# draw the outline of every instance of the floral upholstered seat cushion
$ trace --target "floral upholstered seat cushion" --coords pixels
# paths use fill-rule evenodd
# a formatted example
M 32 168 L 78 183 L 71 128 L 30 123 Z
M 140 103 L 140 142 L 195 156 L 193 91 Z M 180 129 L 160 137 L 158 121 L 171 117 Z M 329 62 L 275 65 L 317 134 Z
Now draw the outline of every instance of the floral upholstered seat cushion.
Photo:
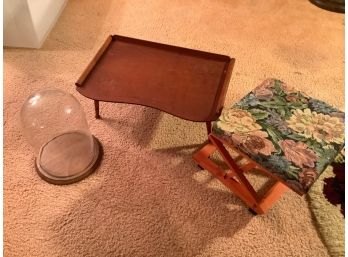
M 273 79 L 268 79 L 232 107 L 223 109 L 219 119 L 213 123 L 213 134 L 232 144 L 266 169 L 283 180 L 288 186 L 301 195 L 307 192 L 310 187 L 318 177 L 331 162 L 344 146 L 344 113 L 321 101 L 310 97 L 301 92 L 295 90 L 279 80 Z

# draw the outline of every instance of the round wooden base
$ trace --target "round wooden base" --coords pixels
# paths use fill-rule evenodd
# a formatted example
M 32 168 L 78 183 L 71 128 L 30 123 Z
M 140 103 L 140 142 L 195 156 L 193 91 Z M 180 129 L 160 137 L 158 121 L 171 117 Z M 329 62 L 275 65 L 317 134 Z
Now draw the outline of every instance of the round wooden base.
M 40 157 L 42 156 L 41 154 L 36 158 L 35 163 L 35 167 L 38 174 L 43 180 L 52 184 L 61 185 L 65 185 L 77 182 L 85 178 L 95 171 L 96 169 L 99 165 L 101 161 L 103 154 L 103 149 L 101 144 L 97 138 L 93 136 L 94 146 L 94 152 L 92 160 L 87 167 L 82 170 L 79 172 L 72 175 L 60 176 L 56 176 L 52 174 L 53 173 L 43 167 L 42 162 Z
M 345 0 L 311 0 L 309 1 L 321 8 L 331 11 L 341 13 L 345 13 Z

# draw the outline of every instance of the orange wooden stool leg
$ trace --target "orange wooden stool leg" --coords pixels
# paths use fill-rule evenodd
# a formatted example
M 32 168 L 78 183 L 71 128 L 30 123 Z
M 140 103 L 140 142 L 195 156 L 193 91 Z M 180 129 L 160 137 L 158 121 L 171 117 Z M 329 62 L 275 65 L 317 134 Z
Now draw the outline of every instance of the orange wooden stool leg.
M 252 210 L 259 214 L 265 213 L 281 196 L 284 192 L 288 190 L 288 187 L 278 180 L 262 197 L 258 195 L 253 187 L 243 173 L 253 169 L 260 170 L 259 165 L 242 153 L 235 149 L 234 150 L 244 157 L 248 159 L 248 164 L 239 167 L 236 163 L 238 159 L 234 160 L 226 149 L 223 144 L 218 138 L 211 134 L 209 136 L 209 142 L 206 144 L 193 155 L 193 158 L 197 164 L 211 173 L 227 187 L 246 203 Z M 226 172 L 213 161 L 209 157 L 217 150 L 221 155 L 226 165 L 229 167 L 230 171 L 228 176 L 226 176 Z

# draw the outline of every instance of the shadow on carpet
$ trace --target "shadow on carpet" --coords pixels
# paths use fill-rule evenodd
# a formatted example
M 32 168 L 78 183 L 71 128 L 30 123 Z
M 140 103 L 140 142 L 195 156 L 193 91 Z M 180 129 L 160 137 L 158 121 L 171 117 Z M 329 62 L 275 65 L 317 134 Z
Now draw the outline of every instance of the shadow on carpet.
M 62 256 L 79 256 L 79 251 L 87 256 L 194 256 L 198 254 L 216 238 L 231 237 L 245 227 L 253 217 L 247 211 L 239 200 L 235 198 L 228 192 L 223 192 L 203 187 L 192 178 L 192 174 L 198 170 L 195 164 L 187 158 L 180 156 L 168 158 L 168 155 L 145 150 L 138 152 L 134 151 L 132 157 L 128 152 L 106 150 L 104 163 L 105 179 L 101 184 L 96 184 L 94 189 L 85 193 L 79 200 L 69 206 L 69 210 L 58 217 L 50 226 L 51 234 L 55 236 L 55 244 L 62 247 L 56 250 Z M 112 154 L 118 152 L 119 162 L 108 161 L 116 158 Z M 232 210 L 226 207 L 232 203 L 236 208 Z M 208 199 L 215 204 L 207 204 Z

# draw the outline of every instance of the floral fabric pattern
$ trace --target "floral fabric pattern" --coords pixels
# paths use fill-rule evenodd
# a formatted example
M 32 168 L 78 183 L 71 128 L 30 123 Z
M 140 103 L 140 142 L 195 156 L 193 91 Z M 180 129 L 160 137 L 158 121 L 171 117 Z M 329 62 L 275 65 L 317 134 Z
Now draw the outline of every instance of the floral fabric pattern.
M 218 120 L 212 123 L 213 133 L 217 136 L 232 144 L 245 153 L 252 159 L 268 170 L 282 179 L 288 186 L 301 195 L 307 192 L 310 187 L 324 170 L 334 159 L 344 146 L 344 113 L 320 100 L 314 99 L 276 79 L 267 79 L 235 105 L 229 108 L 224 108 Z

